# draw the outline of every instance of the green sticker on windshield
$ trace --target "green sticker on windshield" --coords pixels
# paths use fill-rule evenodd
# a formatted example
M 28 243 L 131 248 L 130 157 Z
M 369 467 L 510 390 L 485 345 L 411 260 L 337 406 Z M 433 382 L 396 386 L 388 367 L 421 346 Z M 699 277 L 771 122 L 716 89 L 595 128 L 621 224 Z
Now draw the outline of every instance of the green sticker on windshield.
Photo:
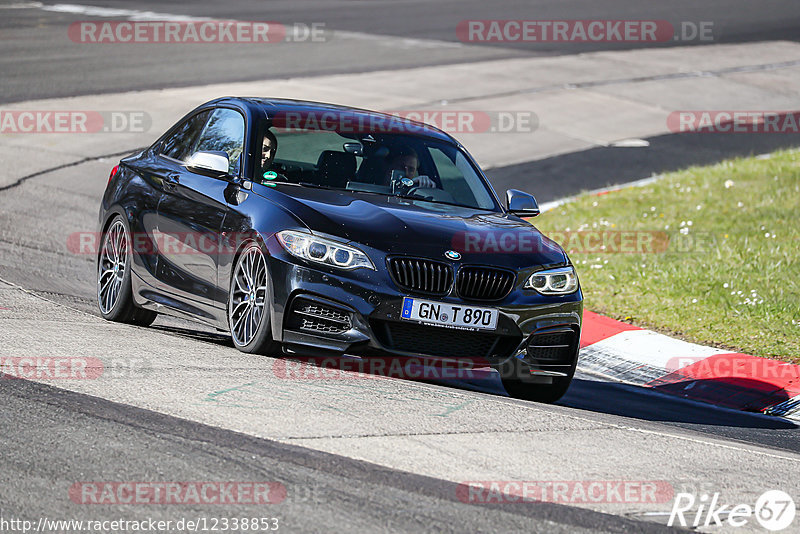
M 268 171 L 263 174 L 263 178 L 267 180 L 273 180 L 277 179 L 277 173 L 273 171 Z

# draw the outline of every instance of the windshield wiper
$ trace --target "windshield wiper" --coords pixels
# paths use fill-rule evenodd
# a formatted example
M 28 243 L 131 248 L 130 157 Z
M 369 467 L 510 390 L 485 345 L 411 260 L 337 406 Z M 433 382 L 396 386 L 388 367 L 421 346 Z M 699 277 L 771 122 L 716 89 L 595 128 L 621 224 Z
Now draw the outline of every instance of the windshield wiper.
M 398 198 L 420 201 L 428 202 L 437 204 L 441 204 L 472 209 L 479 209 L 481 208 L 476 208 L 462 204 L 455 203 L 444 201 L 431 199 L 420 196 L 416 196 L 396 193 L 390 196 Z
M 325 189 L 329 190 L 346 191 L 346 189 L 340 188 L 319 184 L 308 182 L 298 182 L 296 185 L 307 187 Z
M 378 195 L 385 197 L 389 197 L 400 198 L 408 200 L 415 200 L 458 207 L 486 211 L 495 211 L 490 209 L 443 201 L 430 199 L 424 197 L 411 195 L 406 195 L 398 193 L 385 193 L 374 191 L 366 191 L 355 189 L 351 189 L 334 187 L 308 182 L 290 183 L 294 185 L 322 189 L 352 193 L 356 193 Z

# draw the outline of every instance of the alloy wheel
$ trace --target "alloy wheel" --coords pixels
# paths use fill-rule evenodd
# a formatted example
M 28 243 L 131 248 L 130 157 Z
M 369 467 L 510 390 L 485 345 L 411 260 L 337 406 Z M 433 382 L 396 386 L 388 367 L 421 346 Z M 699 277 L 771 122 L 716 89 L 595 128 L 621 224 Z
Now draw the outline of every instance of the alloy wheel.
M 253 245 L 245 250 L 238 260 L 234 273 L 228 309 L 232 337 L 236 345 L 243 346 L 248 345 L 255 337 L 264 317 L 267 294 L 267 272 L 265 258 L 258 245 Z
M 105 234 L 98 263 L 97 291 L 99 307 L 103 314 L 109 314 L 116 306 L 120 296 L 126 270 L 128 266 L 128 240 L 123 222 L 117 219 Z

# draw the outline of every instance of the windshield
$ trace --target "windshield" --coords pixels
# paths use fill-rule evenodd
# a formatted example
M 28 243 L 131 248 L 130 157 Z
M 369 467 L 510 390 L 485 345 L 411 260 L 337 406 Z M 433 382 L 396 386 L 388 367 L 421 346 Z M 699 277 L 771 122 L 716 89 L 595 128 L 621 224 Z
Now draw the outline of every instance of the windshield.
M 499 210 L 492 194 L 465 154 L 455 146 L 432 139 L 404 133 L 343 133 L 329 130 L 274 127 L 264 130 L 258 180 L 269 183 L 290 183 L 307 187 L 321 187 L 345 191 L 397 196 L 432 202 L 489 210 Z

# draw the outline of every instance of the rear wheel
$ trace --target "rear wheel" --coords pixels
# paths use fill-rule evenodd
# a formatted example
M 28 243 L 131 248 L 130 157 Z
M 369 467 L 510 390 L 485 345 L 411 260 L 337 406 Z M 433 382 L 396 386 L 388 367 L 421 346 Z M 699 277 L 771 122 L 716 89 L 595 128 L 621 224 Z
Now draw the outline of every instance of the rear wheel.
M 243 352 L 265 354 L 274 353 L 279 349 L 279 345 L 271 339 L 269 277 L 265 256 L 258 243 L 252 241 L 243 249 L 236 262 L 231 279 L 228 304 L 228 319 L 231 335 L 235 346 Z
M 553 403 L 559 400 L 567 391 L 571 383 L 575 370 L 575 363 L 569 370 L 566 377 L 551 377 L 552 383 L 537 383 L 536 380 L 542 380 L 538 377 L 531 377 L 525 366 L 514 358 L 499 369 L 503 385 L 511 397 L 543 403 Z
M 131 281 L 132 254 L 129 236 L 124 219 L 120 216 L 116 216 L 102 237 L 101 247 L 98 258 L 97 271 L 97 290 L 98 306 L 102 316 L 109 321 L 128 323 L 143 326 L 148 326 L 156 319 L 157 313 L 136 307 L 133 301 Z

